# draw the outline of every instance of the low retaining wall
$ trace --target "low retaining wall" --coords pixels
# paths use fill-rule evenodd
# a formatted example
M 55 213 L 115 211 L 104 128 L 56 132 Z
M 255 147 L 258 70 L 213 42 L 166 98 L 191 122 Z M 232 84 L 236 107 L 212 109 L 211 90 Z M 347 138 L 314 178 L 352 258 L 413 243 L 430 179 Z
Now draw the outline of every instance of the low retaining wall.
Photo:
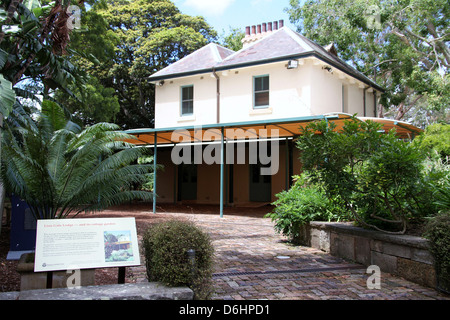
M 436 287 L 436 276 L 434 266 L 434 260 L 428 249 L 429 245 L 428 240 L 420 237 L 405 235 L 393 235 L 361 228 L 345 223 L 310 222 L 309 226 L 305 226 L 302 233 L 305 244 L 312 247 L 328 252 L 332 255 L 360 263 L 366 266 L 377 265 L 382 271 L 396 275 L 419 284 L 434 288 Z
M 193 300 L 194 293 L 191 289 L 183 287 L 179 288 L 171 288 L 158 283 L 148 282 L 150 283 L 139 283 L 93 286 L 89 286 L 77 288 L 60 288 L 50 289 L 30 290 L 18 292 L 12 292 L 0 293 L 0 300 Z

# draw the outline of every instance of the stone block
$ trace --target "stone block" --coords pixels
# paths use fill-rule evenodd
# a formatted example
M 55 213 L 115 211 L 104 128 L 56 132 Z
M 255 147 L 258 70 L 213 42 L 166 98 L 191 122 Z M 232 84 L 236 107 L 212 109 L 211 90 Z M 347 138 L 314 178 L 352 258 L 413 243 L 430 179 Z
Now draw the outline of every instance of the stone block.
M 311 247 L 327 252 L 330 252 L 330 232 L 326 230 L 314 228 L 311 228 Z
M 371 251 L 370 246 L 370 239 L 363 237 L 355 237 L 354 243 L 355 249 L 355 261 L 362 264 L 367 266 L 370 265 L 371 260 L 370 259 L 370 255 Z
M 354 237 L 333 232 L 330 232 L 330 254 L 349 260 L 355 260 L 354 251 L 355 253 L 354 244 Z
M 412 255 L 412 248 L 407 246 L 392 243 L 378 240 L 373 240 L 371 244 L 371 250 L 390 255 L 406 258 L 411 259 Z
M 0 292 L 0 301 L 5 300 L 18 300 L 20 293 L 21 292 L 15 291 L 13 292 Z
M 435 266 L 424 263 L 403 258 L 398 258 L 397 274 L 402 277 L 410 281 L 426 286 L 434 288 L 436 287 L 436 275 L 434 267 Z
M 65 288 L 34 290 L 20 292 L 18 299 L 21 300 L 192 300 L 194 295 L 192 290 L 186 287 L 173 288 L 165 286 L 159 283 L 149 282 L 151 283 L 140 283 L 94 286 L 83 287 L 70 289 Z
M 391 255 L 404 258 L 411 258 L 412 256 L 412 252 L 411 248 L 406 246 L 389 243 L 390 242 L 385 242 L 383 245 L 383 253 L 390 255 Z
M 429 250 L 423 249 L 419 249 L 416 248 L 412 249 L 412 256 L 411 260 L 423 263 L 430 265 L 434 265 L 434 259 L 432 255 Z
M 301 225 L 300 228 L 299 232 L 299 236 L 297 240 L 301 244 L 305 246 L 311 246 L 311 227 L 308 225 Z
M 374 251 L 372 251 L 371 256 L 371 265 L 376 265 L 379 267 L 381 271 L 393 274 L 397 274 L 397 257 L 378 252 Z
M 383 252 L 383 243 L 384 242 L 380 241 L 374 239 L 374 240 L 371 241 L 370 246 L 371 244 L 371 249 L 372 251 Z

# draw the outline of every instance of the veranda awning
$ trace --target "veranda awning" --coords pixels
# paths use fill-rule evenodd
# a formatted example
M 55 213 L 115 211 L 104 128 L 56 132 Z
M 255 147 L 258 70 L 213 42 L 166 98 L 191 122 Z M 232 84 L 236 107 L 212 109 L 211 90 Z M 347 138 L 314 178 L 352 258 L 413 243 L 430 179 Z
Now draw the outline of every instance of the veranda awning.
M 125 131 L 126 133 L 136 136 L 136 140 L 132 140 L 126 141 L 138 145 L 153 145 L 154 149 L 154 180 L 153 213 L 156 213 L 156 185 L 157 177 L 156 173 L 157 159 L 157 147 L 160 146 L 182 143 L 206 143 L 219 140 L 221 144 L 220 185 L 220 217 L 223 218 L 224 196 L 224 149 L 225 141 L 268 139 L 275 138 L 296 138 L 302 134 L 302 129 L 313 121 L 324 120 L 335 123 L 337 131 L 341 130 L 346 120 L 350 119 L 353 115 L 342 113 L 331 113 L 325 115 L 283 119 L 213 124 L 209 125 L 153 129 L 138 129 Z M 423 131 L 411 124 L 404 122 L 393 120 L 378 118 L 356 117 L 361 121 L 373 121 L 382 124 L 382 128 L 386 133 L 395 128 L 398 137 L 405 139 L 412 139 Z
M 254 121 L 205 125 L 154 129 L 137 129 L 125 131 L 127 133 L 136 136 L 137 140 L 130 140 L 131 143 L 138 145 L 155 145 L 155 136 L 157 145 L 175 144 L 180 142 L 179 135 L 174 136 L 174 132 L 176 131 L 183 136 L 183 142 L 206 142 L 216 140 L 209 135 L 204 134 L 206 131 L 213 132 L 220 136 L 223 128 L 226 141 L 227 140 L 256 139 L 267 138 L 272 138 L 271 134 L 272 130 L 277 130 L 277 137 L 283 138 L 290 137 L 294 138 L 302 134 L 302 128 L 306 127 L 310 122 L 321 120 L 325 120 L 336 123 L 336 131 L 342 129 L 344 122 L 352 117 L 350 114 L 340 113 L 325 114 L 325 115 L 283 119 Z M 423 130 L 405 122 L 394 120 L 379 118 L 357 117 L 360 121 L 373 121 L 382 124 L 385 132 L 395 129 L 399 137 L 413 139 L 416 135 L 420 134 Z M 250 134 L 255 131 L 254 135 Z M 241 131 L 235 129 L 242 129 Z M 262 131 L 260 129 L 267 129 Z

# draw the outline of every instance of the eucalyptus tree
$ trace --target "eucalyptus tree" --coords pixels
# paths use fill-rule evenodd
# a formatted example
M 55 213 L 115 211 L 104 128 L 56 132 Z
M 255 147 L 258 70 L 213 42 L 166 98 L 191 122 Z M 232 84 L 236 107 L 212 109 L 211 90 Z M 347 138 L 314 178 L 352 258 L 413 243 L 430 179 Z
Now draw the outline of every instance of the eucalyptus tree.
M 425 110 L 427 117 L 434 121 L 448 121 L 450 89 L 449 79 L 450 53 L 449 45 L 450 37 L 449 25 L 450 7 L 447 0 L 364 0 L 346 1 L 342 0 L 308 1 L 291 0 L 288 10 L 290 20 L 298 26 L 298 31 L 322 45 L 334 43 L 341 58 L 349 62 L 359 70 L 387 89 L 380 102 L 379 115 L 413 121 Z M 417 118 L 417 125 L 427 125 L 429 121 Z
M 203 17 L 194 17 L 182 13 L 171 0 L 109 0 L 104 3 L 95 3 L 90 10 L 82 15 L 81 32 L 75 33 L 69 46 L 76 51 L 85 53 L 90 57 L 95 56 L 96 60 L 76 57 L 74 64 L 85 70 L 88 75 L 97 79 L 100 86 L 114 89 L 120 108 L 119 112 L 115 114 L 114 122 L 125 128 L 154 127 L 154 87 L 147 79 L 150 75 L 175 62 L 217 38 L 217 34 L 206 22 Z M 94 103 L 92 107 L 102 107 L 102 103 Z

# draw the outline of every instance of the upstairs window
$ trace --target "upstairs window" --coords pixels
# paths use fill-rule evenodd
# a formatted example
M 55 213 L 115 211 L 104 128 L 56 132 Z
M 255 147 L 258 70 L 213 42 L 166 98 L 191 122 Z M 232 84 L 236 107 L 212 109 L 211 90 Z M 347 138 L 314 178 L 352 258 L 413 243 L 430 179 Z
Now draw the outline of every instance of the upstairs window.
M 194 88 L 191 84 L 191 86 L 186 86 L 181 88 L 181 114 L 182 116 L 189 115 L 193 115 L 194 109 L 193 111 L 194 105 Z
M 269 107 L 269 78 L 268 74 L 263 76 L 258 76 L 254 77 L 254 108 L 265 108 Z

